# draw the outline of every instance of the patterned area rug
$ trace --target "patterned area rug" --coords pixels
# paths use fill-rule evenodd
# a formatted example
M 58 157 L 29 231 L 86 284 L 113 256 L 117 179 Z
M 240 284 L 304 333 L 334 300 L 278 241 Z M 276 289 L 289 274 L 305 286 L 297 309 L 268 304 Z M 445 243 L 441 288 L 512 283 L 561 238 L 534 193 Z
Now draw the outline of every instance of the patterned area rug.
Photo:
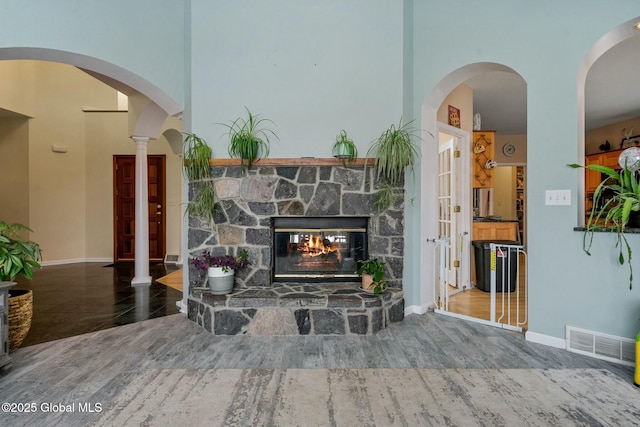
M 493 426 L 631 426 L 640 424 L 640 391 L 607 371 L 595 369 L 564 369 L 560 370 L 528 369 L 228 369 L 214 370 L 154 369 L 139 375 L 107 406 L 93 425 L 100 426 L 157 426 L 178 425 L 201 426 L 462 426 L 488 425 Z

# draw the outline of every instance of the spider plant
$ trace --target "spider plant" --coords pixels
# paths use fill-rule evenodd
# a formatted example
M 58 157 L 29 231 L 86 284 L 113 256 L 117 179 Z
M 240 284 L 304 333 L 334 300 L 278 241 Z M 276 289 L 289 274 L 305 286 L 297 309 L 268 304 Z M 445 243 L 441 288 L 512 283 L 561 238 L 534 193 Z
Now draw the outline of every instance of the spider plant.
M 201 218 L 211 224 L 213 220 L 213 212 L 215 205 L 215 194 L 211 177 L 211 171 L 209 161 L 212 155 L 211 147 L 207 144 L 205 140 L 193 133 L 185 133 L 183 152 L 183 171 L 193 191 L 191 200 L 187 204 L 186 214 L 190 216 L 196 216 Z
M 228 134 L 230 138 L 230 143 L 228 150 L 230 157 L 241 159 L 241 167 L 243 171 L 250 169 L 255 161 L 268 156 L 270 144 L 269 136 L 278 138 L 274 131 L 262 127 L 267 123 L 274 124 L 271 120 L 252 114 L 249 109 L 245 107 L 248 114 L 247 119 L 240 117 L 228 124 L 221 124 L 228 128 Z
M 367 159 L 374 157 L 373 166 L 377 180 L 384 182 L 375 202 L 379 211 L 385 210 L 395 202 L 394 194 L 389 190 L 403 179 L 406 167 L 410 167 L 410 172 L 414 173 L 414 165 L 420 154 L 419 148 L 412 140 L 416 138 L 421 139 L 413 125 L 413 121 L 403 124 L 401 118 L 398 125 L 393 124 L 381 134 L 379 138 L 370 145 L 366 155 Z
M 332 148 L 332 155 L 337 158 L 341 160 L 346 168 L 348 163 L 353 163 L 357 158 L 358 153 L 357 148 L 353 140 L 348 137 L 346 130 L 341 130 L 339 134 L 337 135 L 336 140 Z
M 403 124 L 401 119 L 397 127 L 393 124 L 381 134 L 379 138 L 372 143 L 367 153 L 367 159 L 374 155 L 374 169 L 378 178 L 382 178 L 392 184 L 396 184 L 403 178 L 404 174 L 405 168 L 409 167 L 412 173 L 416 159 L 419 155 L 419 147 L 411 141 L 414 138 L 419 138 L 417 131 L 412 125 L 413 121 Z
M 616 247 L 619 248 L 618 260 L 622 266 L 626 261 L 629 266 L 629 286 L 632 290 L 633 271 L 631 263 L 632 251 L 624 232 L 631 213 L 640 211 L 640 177 L 637 172 L 624 167 L 619 172 L 609 167 L 595 164 L 584 166 L 576 164 L 568 165 L 574 168 L 585 168 L 605 174 L 608 178 L 602 181 L 597 187 L 593 195 L 593 205 L 586 224 L 583 242 L 583 249 L 589 256 L 593 240 L 594 231 L 604 226 L 611 228 L 617 235 Z M 606 194 L 608 196 L 606 200 L 602 197 Z

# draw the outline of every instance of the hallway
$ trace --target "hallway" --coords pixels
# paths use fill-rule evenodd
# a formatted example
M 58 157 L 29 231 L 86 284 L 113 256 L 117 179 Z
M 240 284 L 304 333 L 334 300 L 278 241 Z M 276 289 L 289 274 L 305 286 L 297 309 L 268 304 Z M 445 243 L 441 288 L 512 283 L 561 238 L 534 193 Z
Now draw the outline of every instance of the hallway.
M 130 282 L 133 275 L 133 262 L 115 264 L 95 263 L 82 263 L 46 266 L 35 272 L 34 277 L 30 282 L 20 276 L 14 289 L 33 289 L 33 316 L 31 328 L 21 347 L 47 342 L 177 313 L 176 301 L 182 300 L 182 293 L 155 281 L 178 268 L 158 263 L 150 265 L 150 274 L 153 279 L 148 295 L 136 294 L 136 289 L 130 286 Z

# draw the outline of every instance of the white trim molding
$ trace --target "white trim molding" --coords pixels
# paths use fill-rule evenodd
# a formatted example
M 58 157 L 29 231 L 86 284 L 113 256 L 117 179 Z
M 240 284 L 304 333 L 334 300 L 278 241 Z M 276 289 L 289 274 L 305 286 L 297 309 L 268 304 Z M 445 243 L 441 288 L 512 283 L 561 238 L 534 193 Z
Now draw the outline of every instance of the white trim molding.
M 546 335 L 528 331 L 525 334 L 525 340 L 531 342 L 546 345 L 552 347 L 563 349 L 567 349 L 567 344 L 565 339 Z

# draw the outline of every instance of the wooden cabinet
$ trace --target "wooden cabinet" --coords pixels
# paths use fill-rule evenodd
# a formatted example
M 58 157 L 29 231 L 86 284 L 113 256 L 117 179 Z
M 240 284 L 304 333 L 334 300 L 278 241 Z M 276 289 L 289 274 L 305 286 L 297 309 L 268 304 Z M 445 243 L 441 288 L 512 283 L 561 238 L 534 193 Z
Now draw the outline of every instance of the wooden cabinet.
M 601 176 L 600 172 L 585 169 L 585 191 L 588 195 L 593 193 L 601 181 Z M 603 155 L 601 154 L 586 156 L 585 161 L 585 166 L 592 165 L 592 164 L 603 165 Z
M 592 197 L 597 187 L 601 182 L 603 178 L 601 172 L 585 169 L 585 215 L 589 216 L 592 206 Z M 620 169 L 618 162 L 619 155 L 624 150 L 616 150 L 607 152 L 589 155 L 585 157 L 585 166 L 594 164 L 599 165 L 606 166 L 613 169 Z
M 11 359 L 8 355 L 9 351 L 8 336 L 8 293 L 10 288 L 16 284 L 13 282 L 8 282 L 0 281 L 0 367 L 10 363 Z
M 491 240 L 514 241 L 519 242 L 518 222 L 514 221 L 511 222 L 507 221 L 500 222 L 484 221 L 473 223 L 473 229 L 472 240 Z
M 473 158 L 473 188 L 489 188 L 493 186 L 493 169 L 487 169 L 486 166 L 488 160 L 494 161 L 495 145 L 495 131 L 473 131 L 473 138 L 472 148 Z

